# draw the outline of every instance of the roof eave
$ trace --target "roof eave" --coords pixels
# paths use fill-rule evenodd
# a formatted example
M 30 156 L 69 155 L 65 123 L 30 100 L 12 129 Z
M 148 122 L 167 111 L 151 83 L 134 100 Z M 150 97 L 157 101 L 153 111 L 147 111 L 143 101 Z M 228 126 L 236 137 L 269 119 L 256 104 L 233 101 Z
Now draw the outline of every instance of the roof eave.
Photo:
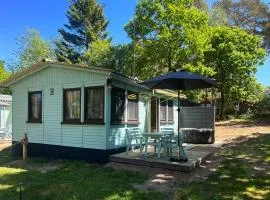
M 7 88 L 11 86 L 13 84 L 31 75 L 40 71 L 49 66 L 54 65 L 59 67 L 63 66 L 72 68 L 78 70 L 94 70 L 98 71 L 102 73 L 111 73 L 112 71 L 111 69 L 92 67 L 86 66 L 88 65 L 70 64 L 61 62 L 53 61 L 48 61 L 45 59 L 43 59 L 43 60 L 22 71 L 17 73 L 1 83 L 0 82 L 0 87 Z
M 21 80 L 26 77 L 31 75 L 43 69 L 49 65 L 49 64 L 50 63 L 41 61 L 42 62 L 39 62 L 26 69 L 11 76 L 6 80 L 1 83 L 0 84 L 2 87 L 6 87 L 7 88 L 11 86 L 13 84 Z
M 114 79 L 115 80 L 119 81 L 132 85 L 136 87 L 138 87 L 146 91 L 150 91 L 149 92 L 152 90 L 147 87 L 138 83 L 138 82 L 127 77 L 112 72 L 111 74 L 110 72 L 110 78 Z
M 178 96 L 177 92 L 167 89 L 152 89 L 154 90 L 154 94 L 157 93 L 155 94 L 163 95 L 175 98 L 178 98 Z M 180 98 L 186 98 L 186 95 L 182 94 L 180 94 Z

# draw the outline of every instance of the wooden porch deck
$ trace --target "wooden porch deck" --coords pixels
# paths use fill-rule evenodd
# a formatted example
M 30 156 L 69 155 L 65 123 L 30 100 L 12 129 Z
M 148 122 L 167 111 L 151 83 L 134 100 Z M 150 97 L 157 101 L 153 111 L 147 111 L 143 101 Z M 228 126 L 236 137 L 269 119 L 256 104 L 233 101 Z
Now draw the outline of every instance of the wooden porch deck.
M 160 159 L 158 159 L 156 154 L 152 152 L 154 152 L 153 148 L 150 148 L 147 158 L 137 150 L 129 151 L 128 156 L 125 151 L 124 153 L 115 154 L 110 156 L 110 162 L 121 163 L 136 165 L 142 166 L 146 166 L 156 168 L 160 168 L 179 171 L 190 172 L 197 167 L 206 160 L 208 156 L 209 156 L 214 152 L 207 150 L 208 149 L 202 151 L 201 148 L 196 150 L 196 146 L 194 147 L 187 147 L 185 148 L 189 159 L 188 162 L 182 163 L 169 161 L 169 156 L 164 156 L 163 152 Z M 177 156 L 177 151 L 173 152 L 173 156 Z

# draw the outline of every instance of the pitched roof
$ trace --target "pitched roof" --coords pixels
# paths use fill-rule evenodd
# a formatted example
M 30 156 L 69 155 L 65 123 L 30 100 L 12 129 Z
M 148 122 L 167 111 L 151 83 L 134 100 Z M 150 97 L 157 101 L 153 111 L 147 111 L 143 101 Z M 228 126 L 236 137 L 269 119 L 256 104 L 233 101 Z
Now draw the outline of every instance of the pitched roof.
M 52 65 L 56 65 L 59 67 L 68 68 L 72 68 L 78 70 L 95 70 L 99 72 L 110 73 L 110 77 L 114 79 L 123 81 L 129 84 L 138 86 L 139 87 L 146 90 L 151 90 L 145 86 L 139 83 L 143 82 L 137 78 L 136 78 L 122 74 L 123 73 L 114 72 L 110 69 L 103 68 L 91 67 L 87 65 L 75 64 L 70 64 L 62 62 L 55 61 L 51 61 L 46 59 L 42 59 L 41 61 L 29 67 L 24 70 L 13 75 L 6 80 L 0 83 L 0 87 L 8 87 L 20 80 L 25 78 Z M 155 90 L 155 92 L 166 96 L 177 97 L 177 93 L 171 90 L 166 90 L 162 89 L 164 90 Z
M 102 72 L 109 73 L 113 71 L 110 69 L 101 68 L 91 67 L 86 65 L 72 64 L 65 63 L 63 62 L 51 61 L 44 59 L 41 60 L 41 61 L 29 67 L 24 70 L 13 75 L 6 80 L 1 83 L 0 82 L 0 86 L 4 87 L 8 87 L 18 81 L 22 79 L 48 67 L 52 65 L 56 65 L 60 67 L 66 67 L 73 68 L 79 70 L 99 70 L 97 71 Z
M 113 72 L 109 74 L 111 79 L 126 83 L 129 85 L 132 85 L 142 89 L 150 91 L 150 90 L 152 90 L 147 87 L 141 84 L 138 84 L 141 82 L 136 78 L 134 78 L 117 72 Z

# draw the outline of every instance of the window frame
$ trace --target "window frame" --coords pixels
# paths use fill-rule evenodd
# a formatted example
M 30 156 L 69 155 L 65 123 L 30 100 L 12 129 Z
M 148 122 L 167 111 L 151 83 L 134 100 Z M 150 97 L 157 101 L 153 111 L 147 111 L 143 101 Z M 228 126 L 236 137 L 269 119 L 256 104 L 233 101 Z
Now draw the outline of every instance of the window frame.
M 75 88 L 63 88 L 63 122 L 61 123 L 66 124 L 81 124 L 81 107 L 82 103 L 81 102 L 81 97 L 82 95 L 81 88 L 79 87 Z M 76 119 L 66 119 L 65 113 L 66 114 L 65 110 L 66 106 L 66 92 L 69 91 L 75 91 L 78 90 L 80 91 L 80 117 Z
M 161 103 L 165 102 L 166 103 L 165 110 L 165 120 L 161 120 L 160 115 L 159 113 L 159 118 L 160 118 L 159 120 L 161 124 L 174 123 L 174 101 L 170 99 L 160 99 L 159 105 L 160 105 L 159 111 L 161 114 Z M 172 104 L 172 119 L 169 119 L 169 102 L 173 103 Z
M 127 93 L 127 99 L 126 97 L 127 103 L 127 112 L 126 110 L 127 114 L 127 122 L 130 124 L 138 124 L 139 122 L 139 93 L 137 92 L 133 92 L 135 91 L 128 90 Z M 131 93 L 135 94 L 137 98 L 136 100 L 137 102 L 136 101 L 137 105 L 137 119 L 129 119 L 129 102 L 128 95 Z
M 89 124 L 105 124 L 104 120 L 105 118 L 105 87 L 103 86 L 88 86 L 90 87 L 85 87 L 84 90 L 84 123 Z M 87 105 L 88 99 L 87 90 L 92 89 L 100 89 L 102 88 L 103 90 L 103 106 L 102 115 L 103 113 L 102 119 L 87 119 L 88 109 L 87 110 Z
M 159 101 L 159 109 L 160 115 L 159 113 L 160 123 L 167 123 L 168 121 L 168 108 L 167 110 L 168 106 L 168 103 L 166 99 L 161 99 L 163 98 L 159 99 L 160 103 Z M 161 105 L 163 103 L 167 103 L 165 104 L 167 105 L 163 106 L 162 107 L 165 107 L 165 120 L 161 119 L 161 109 Z
M 43 103 L 42 100 L 43 96 L 42 95 L 42 91 L 30 91 L 32 92 L 28 92 L 28 119 L 27 123 L 42 123 L 42 113 L 43 115 L 42 104 Z M 40 99 L 40 103 L 39 110 L 40 108 L 39 117 L 38 119 L 34 118 L 31 116 L 32 110 L 31 99 L 31 95 L 35 95 L 33 94 L 40 94 L 41 98 Z
M 167 100 L 167 121 L 170 123 L 174 122 L 174 101 L 172 100 Z M 169 119 L 169 102 L 173 103 L 172 104 L 172 119 Z

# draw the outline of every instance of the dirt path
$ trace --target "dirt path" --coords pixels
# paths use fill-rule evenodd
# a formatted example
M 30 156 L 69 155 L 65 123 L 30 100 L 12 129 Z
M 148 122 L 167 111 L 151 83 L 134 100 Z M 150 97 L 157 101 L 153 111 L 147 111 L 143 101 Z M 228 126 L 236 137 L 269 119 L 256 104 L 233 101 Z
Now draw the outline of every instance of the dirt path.
M 107 167 L 112 167 L 116 169 L 131 170 L 149 176 L 149 179 L 145 183 L 141 184 L 135 184 L 134 187 L 140 190 L 154 190 L 168 193 L 169 194 L 171 193 L 170 190 L 174 190 L 175 184 L 180 184 L 185 182 L 202 181 L 206 179 L 212 172 L 216 171 L 218 164 L 222 159 L 214 154 L 208 158 L 205 163 L 204 163 L 198 168 L 189 173 L 185 172 L 175 171 L 157 168 L 153 168 L 145 166 L 141 166 L 119 163 L 111 163 L 107 164 Z M 210 148 L 215 152 L 218 149 Z M 198 147 L 203 148 L 204 147 Z M 209 147 L 208 148 L 209 151 Z
M 257 133 L 269 133 L 270 135 L 270 118 L 269 120 L 259 121 L 261 122 L 255 121 L 244 121 L 234 120 L 218 122 L 216 124 L 216 144 L 228 143 L 229 142 L 237 138 L 244 136 L 251 136 Z
M 3 149 L 8 147 L 11 146 L 11 141 L 7 140 L 6 142 L 6 140 L 2 140 L 2 142 L 0 139 L 0 151 Z

